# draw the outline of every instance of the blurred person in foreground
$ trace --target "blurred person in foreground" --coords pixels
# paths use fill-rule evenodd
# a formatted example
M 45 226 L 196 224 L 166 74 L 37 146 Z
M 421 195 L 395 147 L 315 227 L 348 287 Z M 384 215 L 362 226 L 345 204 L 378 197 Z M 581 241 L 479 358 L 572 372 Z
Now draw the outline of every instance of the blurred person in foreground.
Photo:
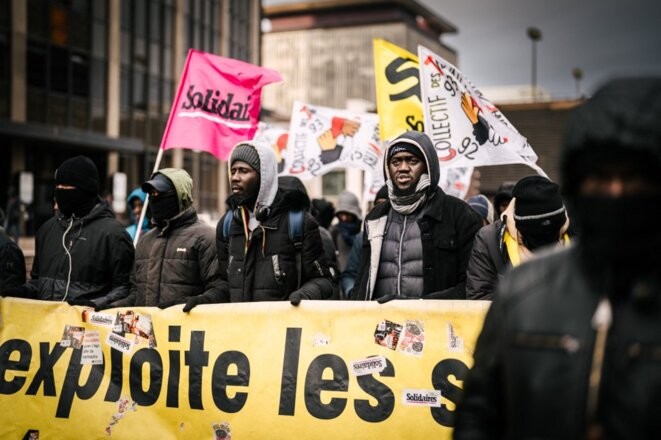
M 542 438 L 555 439 L 639 439 L 658 438 L 661 431 L 661 286 L 661 230 L 658 225 L 661 210 L 661 78 L 612 80 L 569 118 L 561 166 L 563 191 L 578 232 L 577 245 L 533 260 L 512 270 L 501 281 L 476 346 L 474 366 L 465 380 L 463 397 L 457 404 L 454 439 Z

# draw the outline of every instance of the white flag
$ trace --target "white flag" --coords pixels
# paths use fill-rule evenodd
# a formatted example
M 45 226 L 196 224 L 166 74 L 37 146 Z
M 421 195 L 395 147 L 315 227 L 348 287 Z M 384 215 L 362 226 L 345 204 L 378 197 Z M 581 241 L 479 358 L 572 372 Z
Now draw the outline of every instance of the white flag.
M 525 138 L 512 125 L 498 109 L 453 65 L 423 46 L 417 46 L 420 66 L 420 80 L 425 123 L 425 131 L 430 137 L 439 155 L 439 165 L 443 168 L 469 167 L 521 163 L 529 166 L 542 175 L 547 176 L 536 164 L 537 156 Z
M 356 167 L 368 171 L 374 170 L 382 153 L 380 145 L 378 126 L 379 120 L 377 115 L 369 113 L 359 114 L 343 110 L 329 108 L 302 103 L 297 101 L 293 106 L 286 154 L 285 173 L 296 176 L 303 180 L 322 175 L 336 168 Z
M 260 122 L 254 138 L 256 140 L 262 140 L 272 147 L 276 155 L 278 175 L 284 175 L 285 165 L 286 150 L 288 139 L 288 131 L 285 129 L 271 125 L 266 123 Z

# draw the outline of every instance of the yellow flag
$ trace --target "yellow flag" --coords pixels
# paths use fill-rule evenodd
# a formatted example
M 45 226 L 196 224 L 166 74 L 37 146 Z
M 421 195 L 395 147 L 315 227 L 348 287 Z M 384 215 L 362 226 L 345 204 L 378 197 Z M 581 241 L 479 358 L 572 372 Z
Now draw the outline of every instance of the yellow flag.
M 390 140 L 408 130 L 424 131 L 424 119 L 421 98 L 418 57 L 411 53 L 391 43 L 381 39 L 373 39 L 373 45 L 374 51 L 377 109 L 379 117 L 381 139 Z

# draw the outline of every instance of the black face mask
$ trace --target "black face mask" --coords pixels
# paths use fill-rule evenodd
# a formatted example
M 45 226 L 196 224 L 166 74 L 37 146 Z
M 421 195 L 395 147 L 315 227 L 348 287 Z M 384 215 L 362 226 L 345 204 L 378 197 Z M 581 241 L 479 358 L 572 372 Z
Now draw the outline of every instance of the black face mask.
M 614 295 L 627 295 L 637 282 L 649 280 L 657 276 L 661 261 L 661 229 L 658 224 L 661 213 L 661 195 L 641 195 L 617 198 L 607 197 L 582 196 L 576 197 L 574 205 L 575 222 L 579 236 L 579 248 L 581 252 L 581 259 L 592 281 L 607 294 Z
M 152 220 L 158 225 L 162 225 L 164 221 L 172 218 L 179 214 L 179 200 L 176 191 L 172 191 L 164 194 L 160 194 L 150 198 L 150 207 L 152 215 Z
M 67 218 L 73 215 L 78 218 L 81 218 L 88 214 L 98 202 L 98 198 L 96 195 L 92 195 L 78 188 L 67 189 L 55 188 L 55 199 L 57 203 L 59 211 Z

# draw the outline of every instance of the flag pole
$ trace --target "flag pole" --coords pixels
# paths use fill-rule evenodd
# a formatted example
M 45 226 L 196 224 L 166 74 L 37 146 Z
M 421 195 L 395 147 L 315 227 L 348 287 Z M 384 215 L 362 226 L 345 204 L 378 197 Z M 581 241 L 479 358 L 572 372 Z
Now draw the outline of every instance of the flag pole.
M 149 202 L 149 193 L 147 193 L 144 201 L 140 216 L 139 221 L 137 225 L 135 237 L 133 243 L 134 247 L 136 247 L 141 234 L 142 227 L 147 210 Z M 160 163 L 162 159 L 164 148 L 159 148 L 152 173 L 151 172 L 150 176 L 157 172 L 160 166 Z

